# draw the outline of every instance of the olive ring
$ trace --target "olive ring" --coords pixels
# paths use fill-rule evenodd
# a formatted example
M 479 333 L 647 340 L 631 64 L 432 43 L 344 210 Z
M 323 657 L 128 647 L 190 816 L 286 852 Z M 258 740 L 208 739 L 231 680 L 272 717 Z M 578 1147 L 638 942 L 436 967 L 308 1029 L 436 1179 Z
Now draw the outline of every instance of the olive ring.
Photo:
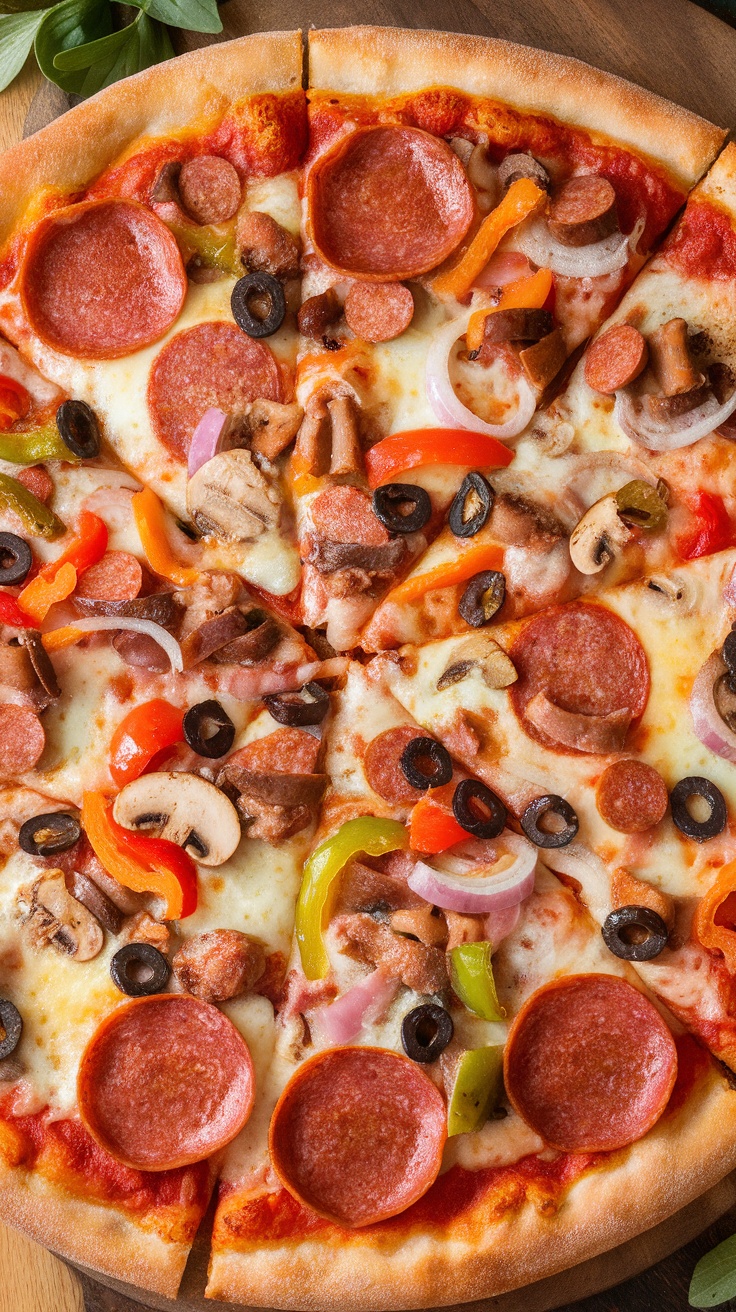
M 94 411 L 85 402 L 73 399 L 62 402 L 56 412 L 56 424 L 63 442 L 73 454 L 82 459 L 92 459 L 99 455 L 101 444 L 99 425 Z
M 144 942 L 135 942 L 127 944 L 116 951 L 110 961 L 110 971 L 113 981 L 118 989 L 129 997 L 140 997 L 148 996 L 161 992 L 170 977 L 170 965 L 161 952 L 152 945 Z M 139 978 L 134 977 L 137 968 Z
M 490 788 L 481 781 L 472 779 L 464 779 L 457 785 L 452 801 L 453 813 L 460 826 L 473 836 L 484 839 L 493 839 L 501 833 L 506 823 L 507 811 L 503 802 Z M 481 813 L 487 812 L 486 817 Z
M 67 851 L 77 843 L 81 835 L 81 825 L 78 818 L 66 812 L 59 811 L 35 816 L 25 822 L 20 828 L 18 841 L 22 850 L 31 855 L 44 857 Z
M 375 515 L 390 533 L 407 534 L 418 531 L 426 525 L 432 514 L 431 500 L 425 489 L 417 485 L 398 483 L 390 483 L 377 488 L 373 493 L 372 506 Z M 407 505 L 412 508 L 406 513 L 401 509 Z
M 250 337 L 258 339 L 270 336 L 278 330 L 283 322 L 286 312 L 286 305 L 284 291 L 280 282 L 271 274 L 264 272 L 254 272 L 246 275 L 238 280 L 233 289 L 231 297 L 231 307 L 233 316 L 238 327 Z M 265 296 L 269 304 L 268 312 L 263 319 L 258 317 L 251 310 L 249 302 L 253 296 Z
M 448 1011 L 439 1004 L 427 1003 L 418 1006 L 406 1014 L 402 1021 L 401 1032 L 402 1045 L 407 1056 L 415 1062 L 426 1064 L 436 1061 L 451 1041 L 454 1031 L 453 1021 Z
M 224 756 L 231 749 L 235 734 L 234 724 L 220 703 L 213 699 L 208 699 L 191 707 L 184 716 L 183 729 L 185 740 L 192 750 L 202 757 L 214 759 Z M 214 727 L 216 732 L 207 732 Z
M 330 704 L 329 693 L 319 684 L 310 681 L 301 690 L 267 695 L 262 699 L 272 718 L 281 724 L 289 726 L 307 726 L 320 724 L 327 714 Z M 303 700 L 304 692 L 312 700 Z
M 23 1025 L 21 1015 L 13 1003 L 6 999 L 0 999 L 0 1023 L 4 1031 L 4 1036 L 0 1042 L 0 1060 L 4 1059 L 12 1054 L 20 1041 Z
M 478 471 L 471 471 L 464 479 L 451 504 L 448 519 L 450 529 L 456 537 L 467 538 L 475 535 L 482 529 L 487 521 L 492 509 L 495 495 L 492 487 Z M 466 511 L 470 497 L 477 503 L 477 509 L 466 519 Z
M 15 585 L 23 583 L 31 568 L 33 561 L 32 551 L 27 541 L 14 533 L 3 531 L 0 535 L 0 585 Z
M 470 579 L 463 593 L 458 606 L 459 613 L 464 620 L 473 627 L 478 628 L 489 622 L 501 608 L 505 599 L 505 578 L 502 572 L 490 570 L 478 573 Z
M 649 907 L 633 905 L 629 905 L 615 909 L 608 915 L 602 927 L 602 935 L 607 947 L 618 958 L 629 961 L 641 962 L 650 960 L 658 956 L 667 945 L 668 937 L 667 927 L 661 916 Z M 624 932 L 633 928 L 642 932 L 644 936 L 638 942 L 626 936 Z
M 550 849 L 564 847 L 574 839 L 578 831 L 579 821 L 576 812 L 566 800 L 558 795 L 542 795 L 535 799 L 527 806 L 520 819 L 521 828 L 528 839 L 538 847 Z M 542 819 L 549 814 L 556 815 L 564 821 L 564 828 L 557 831 L 544 830 L 540 827 Z
M 423 791 L 445 785 L 451 781 L 453 770 L 452 762 L 447 749 L 433 738 L 418 736 L 408 742 L 401 755 L 401 768 L 407 780 L 412 787 Z M 429 765 L 429 773 L 424 766 Z
M 670 794 L 670 800 L 673 823 L 684 835 L 700 842 L 716 836 L 722 832 L 727 822 L 727 807 L 722 793 L 710 780 L 699 776 L 685 777 L 677 783 Z M 710 808 L 710 815 L 703 821 L 696 820 L 692 815 L 687 804 L 690 798 L 698 796 L 703 798 Z

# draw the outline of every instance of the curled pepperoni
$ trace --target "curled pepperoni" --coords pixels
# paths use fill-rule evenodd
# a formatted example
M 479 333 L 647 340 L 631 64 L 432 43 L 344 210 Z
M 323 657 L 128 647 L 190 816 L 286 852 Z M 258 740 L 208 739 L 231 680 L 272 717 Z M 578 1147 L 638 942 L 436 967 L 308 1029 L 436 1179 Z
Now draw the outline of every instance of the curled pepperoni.
M 206 155 L 192 158 L 183 163 L 178 180 L 178 188 L 183 207 L 198 224 L 213 224 L 226 222 L 234 216 L 241 203 L 241 183 L 237 172 L 232 164 L 222 157 Z
M 255 1094 L 253 1066 L 248 1049 L 232 1022 L 215 1007 L 188 995 L 166 994 L 140 998 L 115 1010 L 99 1026 L 83 1053 L 78 1078 L 78 1095 L 81 1118 L 92 1135 L 117 1160 L 138 1169 L 158 1171 L 183 1166 L 207 1158 L 233 1139 L 250 1116 Z
M 343 273 L 377 281 L 410 279 L 437 266 L 453 252 L 467 232 L 474 215 L 473 193 L 460 161 L 447 144 L 420 129 L 397 126 L 377 126 L 353 132 L 320 157 L 308 175 L 307 192 L 309 224 L 315 247 L 324 260 Z
M 33 769 L 42 755 L 45 745 L 45 731 L 37 714 L 29 708 L 8 703 L 0 705 L 0 778 L 7 779 L 24 773 Z
M 256 739 L 231 755 L 227 763 L 255 772 L 270 773 L 309 774 L 315 770 L 320 749 L 320 739 L 302 729 L 287 727 Z
M 381 546 L 389 542 L 389 535 L 384 526 L 373 511 L 370 498 L 357 488 L 349 485 L 338 485 L 326 489 L 317 496 L 311 507 L 311 518 L 315 531 L 325 538 L 339 543 L 359 543 L 366 546 Z
M 634 721 L 642 715 L 649 696 L 649 674 L 646 654 L 633 630 L 613 612 L 600 605 L 579 602 L 551 608 L 532 618 L 520 631 L 509 653 L 518 674 L 518 680 L 509 690 L 513 706 L 528 734 L 548 747 L 576 754 L 576 747 L 559 744 L 525 714 L 527 706 L 539 693 L 563 712 L 592 717 L 604 717 L 622 713 Z
M 387 1050 L 367 1047 L 346 1047 L 320 1052 L 297 1071 L 283 1092 L 272 1117 L 269 1140 L 273 1165 L 284 1186 L 298 1199 L 320 1215 L 348 1227 L 363 1227 L 399 1214 L 424 1195 L 438 1175 L 446 1133 L 446 1112 L 443 1098 L 428 1076 L 406 1057 Z
M 612 763 L 603 773 L 599 781 L 596 794 L 596 802 L 600 815 L 612 828 L 625 833 L 633 833 L 645 831 L 661 821 L 666 813 L 669 799 L 666 784 L 656 769 L 644 762 L 629 758 Z
M 32 328 L 45 343 L 68 355 L 96 359 L 124 356 L 156 341 L 171 327 L 182 309 L 187 289 L 187 280 L 178 246 L 168 228 L 149 210 L 129 200 L 108 200 L 84 203 L 54 212 L 38 224 L 30 239 L 21 274 L 21 292 L 24 308 Z
M 370 788 L 385 800 L 394 803 L 414 804 L 424 794 L 410 784 L 401 766 L 401 756 L 409 742 L 418 737 L 423 737 L 420 731 L 407 724 L 390 729 L 378 735 L 367 746 L 364 758 L 364 769 Z
M 194 429 L 206 411 L 214 407 L 226 413 L 235 413 L 257 398 L 280 402 L 282 398 L 281 378 L 275 358 L 264 343 L 249 338 L 233 324 L 225 321 L 214 321 L 201 324 L 177 334 L 160 352 L 152 368 L 148 390 L 148 404 L 154 430 L 159 438 L 175 455 L 186 458 Z
M 584 370 L 585 380 L 592 389 L 604 394 L 612 395 L 615 391 L 628 385 L 636 379 L 646 366 L 649 352 L 645 338 L 633 325 L 622 323 L 613 326 L 596 339 L 588 349 L 585 359 Z
M 14 477 L 24 486 L 40 501 L 45 504 L 49 501 L 54 491 L 54 484 L 51 476 L 43 465 L 24 467 L 16 471 Z
M 653 1004 L 627 981 L 613 975 L 585 974 L 559 979 L 538 990 L 529 998 L 512 1025 L 504 1052 L 504 1077 L 507 1094 L 515 1110 L 550 1147 L 569 1152 L 609 1151 L 629 1145 L 646 1134 L 663 1114 L 677 1075 L 677 1054 L 672 1034 Z
M 370 342 L 382 342 L 396 338 L 410 326 L 414 312 L 414 302 L 410 289 L 400 283 L 368 283 L 356 282 L 350 287 L 345 301 L 344 312 L 348 326 L 356 336 Z
M 76 588 L 76 596 L 91 600 L 120 601 L 132 600 L 138 596 L 143 583 L 143 569 L 141 563 L 130 552 L 113 550 L 106 553 L 100 561 L 82 573 Z

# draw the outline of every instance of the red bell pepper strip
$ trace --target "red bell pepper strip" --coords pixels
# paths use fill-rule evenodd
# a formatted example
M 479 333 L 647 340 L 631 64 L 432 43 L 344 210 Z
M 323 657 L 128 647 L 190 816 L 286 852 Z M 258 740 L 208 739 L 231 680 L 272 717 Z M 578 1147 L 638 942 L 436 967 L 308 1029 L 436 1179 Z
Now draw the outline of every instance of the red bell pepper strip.
M 183 740 L 183 711 L 164 700 L 158 698 L 137 706 L 122 720 L 112 736 L 111 747 L 110 772 L 116 784 L 121 787 L 142 775 L 158 754 Z
M 390 480 L 398 473 L 424 465 L 435 464 L 450 464 L 468 466 L 473 468 L 506 467 L 512 460 L 515 453 L 494 437 L 461 429 L 435 428 L 409 431 L 393 434 L 381 440 L 366 453 L 365 461 L 369 484 L 372 489 Z
M 106 551 L 108 538 L 107 527 L 102 519 L 90 511 L 82 511 L 75 534 L 67 547 L 58 558 L 42 567 L 36 576 L 23 590 L 19 597 L 19 606 L 39 623 L 44 619 L 52 604 L 64 599 L 74 591 L 78 575 L 100 560 Z
M 410 816 L 410 833 L 409 840 L 411 850 L 425 854 L 434 854 L 444 851 L 458 843 L 467 840 L 468 835 L 450 811 L 432 798 L 421 798 L 414 807 Z
M 37 626 L 34 620 L 24 613 L 20 608 L 15 598 L 8 593 L 0 592 L 0 622 L 16 628 L 36 628 Z
M 4 375 L 0 375 L 0 431 L 5 431 L 18 419 L 26 416 L 30 410 L 31 402 L 30 396 L 26 389 L 14 379 Z
M 164 918 L 168 920 L 182 919 L 196 911 L 198 895 L 196 865 L 185 851 L 170 841 L 125 829 L 114 820 L 109 799 L 99 792 L 89 792 L 84 795 L 81 815 L 83 828 L 95 853 L 107 872 L 123 886 L 137 892 L 151 892 L 165 901 Z
M 685 560 L 689 560 L 713 554 L 725 549 L 734 543 L 734 528 L 722 499 L 717 495 L 706 492 L 700 492 L 690 505 L 694 516 L 694 524 L 677 538 L 676 545 L 680 557 Z

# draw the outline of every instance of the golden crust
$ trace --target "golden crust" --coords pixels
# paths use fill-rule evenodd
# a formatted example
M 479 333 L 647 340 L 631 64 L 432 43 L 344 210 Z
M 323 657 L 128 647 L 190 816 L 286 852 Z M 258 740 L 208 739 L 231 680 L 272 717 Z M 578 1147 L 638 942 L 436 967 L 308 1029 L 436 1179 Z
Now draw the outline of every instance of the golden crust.
M 66 192 L 82 189 L 129 146 L 144 135 L 163 136 L 181 132 L 191 125 L 203 126 L 222 117 L 229 107 L 251 94 L 288 92 L 302 86 L 302 33 L 295 31 L 258 34 L 201 48 L 112 85 L 0 156 L 0 242 L 4 241 L 36 191 L 51 184 Z
M 497 39 L 438 32 L 371 27 L 318 30 L 309 34 L 309 88 L 352 94 L 397 95 L 434 86 L 452 86 L 470 94 L 492 97 L 527 112 L 547 114 L 628 146 L 666 167 L 683 189 L 689 189 L 699 179 L 723 143 L 726 132 L 681 107 L 616 76 L 594 68 L 578 60 Z
M 736 144 L 728 143 L 707 174 L 693 191 L 692 196 L 696 199 L 704 199 L 714 202 L 736 219 Z
M 376 1247 L 358 1234 L 329 1247 L 315 1240 L 238 1252 L 213 1252 L 206 1297 L 287 1309 L 375 1310 L 429 1307 L 490 1297 L 537 1281 L 615 1247 L 665 1219 L 719 1181 L 736 1166 L 736 1094 L 713 1069 L 676 1113 L 663 1119 L 648 1136 L 572 1185 L 556 1214 L 543 1214 L 530 1203 L 490 1223 L 482 1204 L 438 1235 L 420 1232 L 393 1246 Z

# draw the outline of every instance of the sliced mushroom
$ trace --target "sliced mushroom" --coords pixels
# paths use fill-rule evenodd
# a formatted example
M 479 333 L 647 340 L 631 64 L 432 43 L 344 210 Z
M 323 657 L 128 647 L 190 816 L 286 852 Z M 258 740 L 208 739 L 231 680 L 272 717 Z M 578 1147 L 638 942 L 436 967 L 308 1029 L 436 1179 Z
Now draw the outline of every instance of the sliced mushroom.
M 518 676 L 512 661 L 506 653 L 490 636 L 478 634 L 470 637 L 455 647 L 451 664 L 444 671 L 437 683 L 437 690 L 441 691 L 461 681 L 475 670 L 478 670 L 486 686 L 492 689 L 502 689 L 515 682 Z
M 36 676 L 44 691 L 52 699 L 56 699 L 61 696 L 61 691 L 52 662 L 43 645 L 40 632 L 28 628 L 19 634 L 19 641 L 21 645 L 27 652 Z
M 93 915 L 66 888 L 64 873 L 57 869 L 52 869 L 34 883 L 30 889 L 21 890 L 21 900 L 28 905 L 28 912 L 24 918 L 33 946 L 40 948 L 50 943 L 60 952 L 78 961 L 87 961 L 97 956 L 103 945 L 104 937 L 102 928 Z
M 667 611 L 673 606 L 683 617 L 692 614 L 701 602 L 699 579 L 682 574 L 667 575 L 662 574 L 652 576 L 643 584 L 652 595 L 651 599 L 659 602 Z
M 68 892 L 90 912 L 103 928 L 114 934 L 119 934 L 123 919 L 123 913 L 90 877 L 80 871 L 73 871 L 68 877 Z
M 237 449 L 218 454 L 202 466 L 189 481 L 187 487 L 187 507 L 196 527 L 205 535 L 212 533 L 231 541 L 253 542 L 264 532 L 278 525 L 280 514 L 280 500 L 278 492 L 253 462 L 250 451 Z
M 571 534 L 569 546 L 570 556 L 575 567 L 583 574 L 592 575 L 599 572 L 614 559 L 618 551 L 623 548 L 630 536 L 630 531 L 619 516 L 616 494 L 611 493 L 598 500 L 582 517 Z
M 125 828 L 144 831 L 173 842 L 190 852 L 193 858 L 205 866 L 219 866 L 233 854 L 241 838 L 240 822 L 235 807 L 220 789 L 199 776 L 188 772 L 155 772 L 141 777 L 126 785 L 116 798 L 113 810 L 114 819 Z

